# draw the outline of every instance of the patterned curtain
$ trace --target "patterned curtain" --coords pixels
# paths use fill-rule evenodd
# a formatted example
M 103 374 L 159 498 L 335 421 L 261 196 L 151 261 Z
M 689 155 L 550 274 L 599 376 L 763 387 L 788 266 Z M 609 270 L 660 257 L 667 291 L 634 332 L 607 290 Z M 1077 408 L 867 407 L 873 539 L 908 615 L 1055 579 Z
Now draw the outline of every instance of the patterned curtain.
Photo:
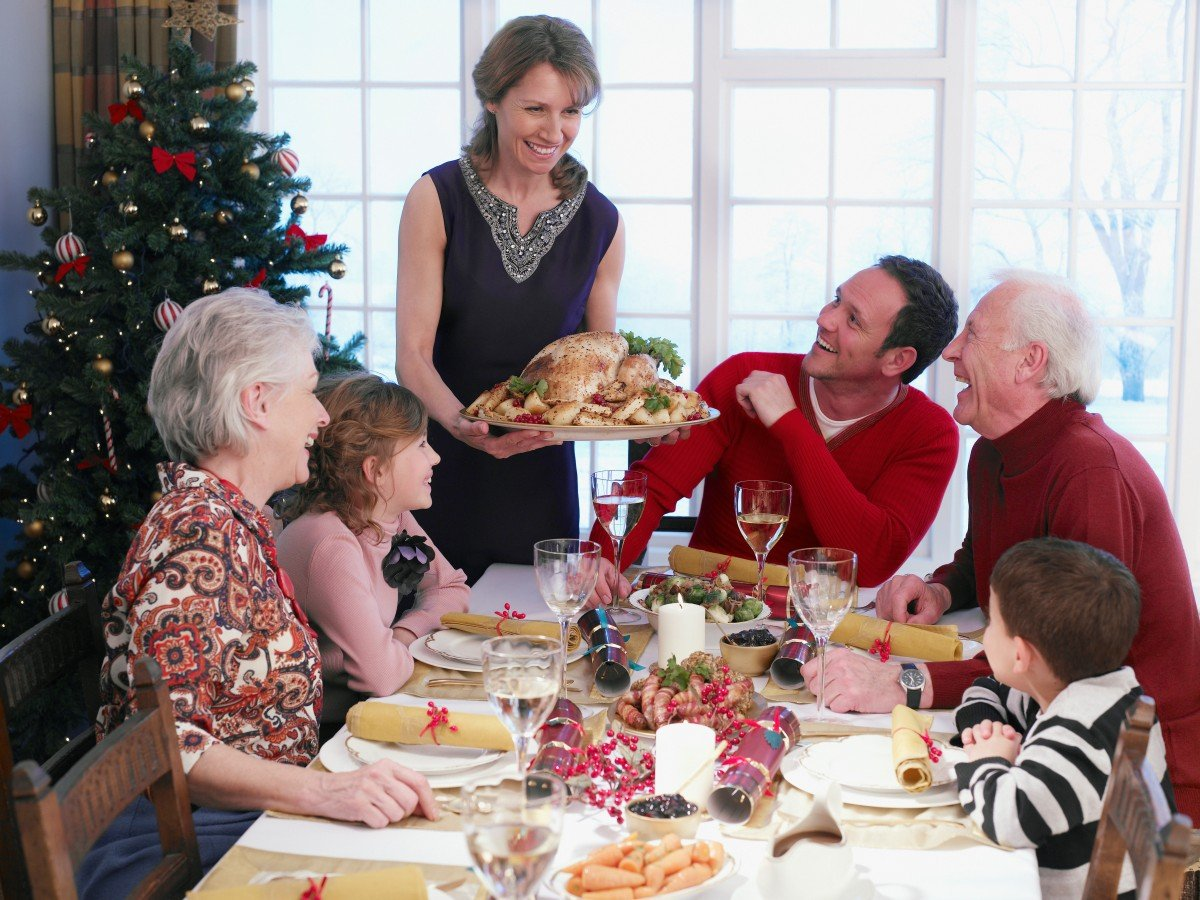
M 120 95 L 124 75 L 120 69 L 121 56 L 130 55 L 156 66 L 166 65 L 168 40 L 176 30 L 162 27 L 171 13 L 169 0 L 53 0 L 52 27 L 57 184 L 61 187 L 76 182 L 76 163 L 83 150 L 84 128 L 82 120 L 83 112 L 100 110 L 123 99 Z M 214 41 L 192 29 L 190 42 L 202 58 L 220 67 L 236 62 L 236 26 L 218 27 Z M 217 10 L 236 17 L 238 0 L 218 0 Z

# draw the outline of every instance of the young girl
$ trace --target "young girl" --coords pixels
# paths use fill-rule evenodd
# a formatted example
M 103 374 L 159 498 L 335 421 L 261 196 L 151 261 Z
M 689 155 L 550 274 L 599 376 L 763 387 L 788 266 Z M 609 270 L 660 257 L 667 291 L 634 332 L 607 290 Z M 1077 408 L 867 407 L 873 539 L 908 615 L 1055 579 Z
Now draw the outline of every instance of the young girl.
M 413 664 L 408 645 L 439 626 L 442 613 L 467 611 L 469 591 L 464 574 L 439 555 L 410 511 L 431 506 L 431 479 L 439 457 L 426 441 L 426 409 L 411 391 L 365 372 L 323 381 L 316 392 L 331 419 L 311 447 L 310 478 L 300 490 L 291 511 L 296 517 L 277 540 L 279 561 L 294 581 L 296 598 L 317 630 L 325 685 L 323 723 L 343 722 L 347 708 L 363 696 L 386 696 L 398 690 L 412 674 Z

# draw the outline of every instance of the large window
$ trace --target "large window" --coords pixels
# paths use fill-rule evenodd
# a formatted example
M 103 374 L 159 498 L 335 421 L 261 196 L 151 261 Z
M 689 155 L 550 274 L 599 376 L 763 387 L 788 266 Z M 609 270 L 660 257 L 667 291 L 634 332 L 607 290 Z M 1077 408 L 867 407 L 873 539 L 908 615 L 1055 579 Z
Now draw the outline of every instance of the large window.
M 959 291 L 964 317 L 996 268 L 1029 265 L 1077 280 L 1102 321 L 1106 344 L 1103 390 L 1094 408 L 1144 452 L 1179 509 L 1194 566 L 1200 562 L 1200 527 L 1185 510 L 1200 503 L 1200 488 L 1178 461 L 1200 438 L 1200 410 L 1185 410 L 1183 345 L 1200 327 L 1187 319 L 1190 195 L 1194 190 L 1195 0 L 461 0 L 351 0 L 335 8 L 312 0 L 262 0 L 245 4 L 247 54 L 259 61 L 263 128 L 289 131 L 314 188 L 308 230 L 329 231 L 352 246 L 349 277 L 336 283 L 334 326 L 339 334 L 367 333 L 366 365 L 384 375 L 394 373 L 395 232 L 405 193 L 423 170 L 455 156 L 478 112 L 469 69 L 496 27 L 514 15 L 543 11 L 575 20 L 595 43 L 605 81 L 604 101 L 588 118 L 574 149 L 627 222 L 628 256 L 618 307 L 619 326 L 674 339 L 690 363 L 683 380 L 690 384 L 728 354 L 749 348 L 805 351 L 813 339 L 815 315 L 837 284 L 884 253 L 904 253 L 932 261 Z M 937 522 L 908 569 L 946 559 L 962 538 L 964 501 L 962 464 Z M 624 443 L 579 444 L 581 471 L 624 464 Z M 937 364 L 916 385 L 951 407 L 955 385 L 947 366 Z M 963 463 L 974 434 L 964 430 Z

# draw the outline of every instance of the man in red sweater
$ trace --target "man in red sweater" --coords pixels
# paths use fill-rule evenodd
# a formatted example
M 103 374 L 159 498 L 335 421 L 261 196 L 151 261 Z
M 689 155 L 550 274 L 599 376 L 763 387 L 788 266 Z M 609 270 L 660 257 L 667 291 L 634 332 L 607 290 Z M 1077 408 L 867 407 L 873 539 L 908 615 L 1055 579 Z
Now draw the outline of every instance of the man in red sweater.
M 785 532 L 770 554 L 770 561 L 783 563 L 790 548 L 823 545 L 851 548 L 859 554 L 861 584 L 876 585 L 891 575 L 916 547 L 934 518 L 956 461 L 960 438 L 949 414 L 908 384 L 936 358 L 957 329 L 957 305 L 952 290 L 930 265 L 903 257 L 888 256 L 844 282 L 818 315 L 816 340 L 808 354 L 741 353 L 725 361 L 704 378 L 696 390 L 722 414 L 714 423 L 692 429 L 690 440 L 656 447 L 632 467 L 648 474 L 648 495 L 642 519 L 626 540 L 623 559 L 636 559 L 661 519 L 705 480 L 703 500 L 690 546 L 725 554 L 750 555 L 734 514 L 734 483 L 747 479 L 774 479 L 793 485 L 791 515 Z M 591 535 L 611 558 L 611 546 L 597 523 Z M 607 603 L 609 577 L 597 588 Z
M 1200 624 L 1183 546 L 1161 484 L 1134 446 L 1085 409 L 1099 389 L 1099 338 L 1085 307 L 1066 282 L 1034 273 L 1014 272 L 984 296 L 944 355 L 965 387 L 958 395 L 954 419 L 980 433 L 968 466 L 969 529 L 954 559 L 923 580 L 907 574 L 884 584 L 877 597 L 877 615 L 894 621 L 932 624 L 948 611 L 977 606 L 987 611 L 991 570 L 1003 551 L 1024 540 L 1048 535 L 1087 543 L 1111 553 L 1131 569 L 1142 590 L 1140 626 L 1126 661 L 1149 696 L 1155 699 L 1166 743 L 1168 766 L 1179 809 L 1200 822 Z M 992 671 L 983 657 L 955 663 L 932 663 L 902 671 L 900 667 L 840 651 L 827 657 L 826 698 L 834 710 L 887 711 L 900 702 L 938 708 L 953 708 L 974 679 Z

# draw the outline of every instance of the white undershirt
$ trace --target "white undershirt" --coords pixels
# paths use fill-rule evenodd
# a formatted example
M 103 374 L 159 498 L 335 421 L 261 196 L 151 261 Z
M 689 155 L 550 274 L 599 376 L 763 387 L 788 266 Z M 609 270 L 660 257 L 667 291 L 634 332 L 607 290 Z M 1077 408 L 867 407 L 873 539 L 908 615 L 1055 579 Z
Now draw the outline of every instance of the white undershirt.
M 824 439 L 827 442 L 845 429 L 855 424 L 866 416 L 843 420 L 835 420 L 826 415 L 820 407 L 815 389 L 815 379 L 809 378 L 810 398 L 816 418 Z

